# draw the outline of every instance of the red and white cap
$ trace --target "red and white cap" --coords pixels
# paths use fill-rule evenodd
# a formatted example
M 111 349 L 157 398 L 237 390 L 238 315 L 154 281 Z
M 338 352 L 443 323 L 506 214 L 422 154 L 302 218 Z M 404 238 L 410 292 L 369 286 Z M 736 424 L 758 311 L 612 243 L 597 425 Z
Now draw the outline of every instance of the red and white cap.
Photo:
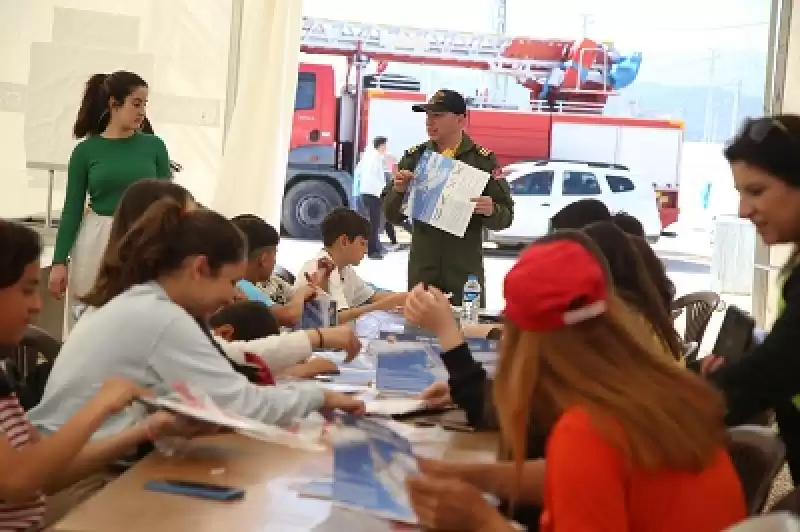
M 538 331 L 554 330 L 598 317 L 606 311 L 608 300 L 608 286 L 604 269 L 593 254 L 578 242 L 564 239 L 530 246 L 504 278 L 505 316 L 523 330 Z

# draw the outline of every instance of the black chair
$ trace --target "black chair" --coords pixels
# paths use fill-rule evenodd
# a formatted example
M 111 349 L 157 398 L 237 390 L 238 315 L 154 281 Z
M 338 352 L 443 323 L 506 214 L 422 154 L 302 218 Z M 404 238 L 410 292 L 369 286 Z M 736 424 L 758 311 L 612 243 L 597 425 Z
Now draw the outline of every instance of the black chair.
M 8 376 L 14 381 L 20 403 L 26 411 L 36 406 L 40 401 L 53 364 L 61 348 L 61 343 L 41 328 L 34 326 L 29 326 L 18 345 L 0 347 L 0 356 L 4 361 L 5 370 Z
M 785 457 L 785 446 L 780 438 L 772 428 L 757 426 L 747 425 L 732 428 L 728 430 L 729 437 L 728 450 L 735 468 L 741 480 L 749 515 L 756 515 L 762 512 L 766 503 L 774 480 L 784 463 Z
M 702 291 L 685 295 L 673 301 L 671 308 L 674 318 L 684 313 L 686 314 L 686 324 L 684 338 L 684 343 L 696 342 L 700 344 L 707 327 L 714 311 L 720 307 L 720 297 L 718 293 L 707 291 Z

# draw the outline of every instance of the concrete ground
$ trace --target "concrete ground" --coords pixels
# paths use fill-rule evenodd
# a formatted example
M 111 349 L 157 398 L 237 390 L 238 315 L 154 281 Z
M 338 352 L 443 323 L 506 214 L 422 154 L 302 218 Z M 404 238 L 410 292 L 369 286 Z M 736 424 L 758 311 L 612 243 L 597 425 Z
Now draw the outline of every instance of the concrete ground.
M 677 287 L 677 296 L 700 290 L 709 290 L 711 285 L 709 259 L 698 254 L 699 249 L 688 248 L 682 239 L 663 239 L 654 247 L 666 264 L 668 273 Z M 366 280 L 389 290 L 401 291 L 406 289 L 408 250 L 388 253 L 382 260 L 371 260 L 366 258 L 357 268 L 358 273 Z M 485 258 L 487 306 L 492 309 L 499 309 L 503 307 L 502 282 L 504 277 L 516 260 L 518 252 L 487 250 Z M 282 239 L 278 253 L 278 263 L 293 272 L 298 271 L 304 262 L 314 256 L 322 245 L 318 242 L 288 239 Z

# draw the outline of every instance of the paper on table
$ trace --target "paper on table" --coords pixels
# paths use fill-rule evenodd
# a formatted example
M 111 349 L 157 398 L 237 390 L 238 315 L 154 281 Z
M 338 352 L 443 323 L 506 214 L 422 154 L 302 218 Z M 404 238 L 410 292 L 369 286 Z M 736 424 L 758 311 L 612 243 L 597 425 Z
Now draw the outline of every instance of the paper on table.
M 333 477 L 324 477 L 320 478 L 296 483 L 289 486 L 292 490 L 297 492 L 298 497 L 305 498 L 311 498 L 315 499 L 328 500 L 332 499 L 333 491 Z
M 464 236 L 475 208 L 472 198 L 481 196 L 490 178 L 489 174 L 474 168 L 464 163 L 431 151 L 426 151 L 422 155 L 414 172 L 415 176 L 407 193 L 404 206 L 405 213 L 413 219 L 423 222 L 460 237 Z
M 371 387 L 369 386 L 354 384 L 331 382 L 320 382 L 319 387 L 325 390 L 347 394 L 357 394 L 371 391 Z
M 207 423 L 236 430 L 245 431 L 256 431 L 261 429 L 265 425 L 257 421 L 238 417 L 234 417 L 223 412 L 212 404 L 192 405 L 182 402 L 165 398 L 154 398 L 142 397 L 137 400 L 150 408 L 158 410 L 164 410 L 179 415 Z
M 383 415 L 387 416 L 396 415 L 401 415 L 423 410 L 425 407 L 425 400 L 406 398 L 376 398 L 366 403 L 366 413 L 369 415 Z

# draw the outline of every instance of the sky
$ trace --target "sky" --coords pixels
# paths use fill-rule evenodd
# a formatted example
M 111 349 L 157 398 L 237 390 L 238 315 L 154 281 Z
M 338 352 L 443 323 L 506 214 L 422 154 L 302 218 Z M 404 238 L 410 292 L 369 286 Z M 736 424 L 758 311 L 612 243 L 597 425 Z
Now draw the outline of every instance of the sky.
M 643 52 L 644 61 L 637 81 L 686 85 L 707 84 L 713 49 L 728 52 L 716 65 L 718 73 L 715 84 L 736 84 L 737 78 L 745 80 L 745 92 L 760 94 L 766 72 L 756 71 L 738 72 L 750 59 L 750 54 L 766 54 L 771 1 L 767 0 L 672 0 L 668 3 L 644 2 L 640 0 L 559 0 L 545 3 L 532 0 L 507 0 L 507 34 L 513 36 L 571 39 L 582 37 L 585 23 L 590 38 L 605 42 L 611 41 L 623 52 Z M 400 2 L 381 2 L 374 0 L 304 0 L 304 12 L 308 16 L 403 26 L 424 27 L 475 32 L 493 32 L 494 0 L 404 0 Z M 445 75 L 459 91 L 474 86 L 476 73 L 454 69 Z M 412 68 L 404 65 L 392 67 L 394 72 L 420 75 L 424 84 L 426 78 L 444 75 L 441 69 Z M 739 53 L 748 54 L 744 62 L 736 61 Z M 488 77 L 484 86 L 494 86 Z

